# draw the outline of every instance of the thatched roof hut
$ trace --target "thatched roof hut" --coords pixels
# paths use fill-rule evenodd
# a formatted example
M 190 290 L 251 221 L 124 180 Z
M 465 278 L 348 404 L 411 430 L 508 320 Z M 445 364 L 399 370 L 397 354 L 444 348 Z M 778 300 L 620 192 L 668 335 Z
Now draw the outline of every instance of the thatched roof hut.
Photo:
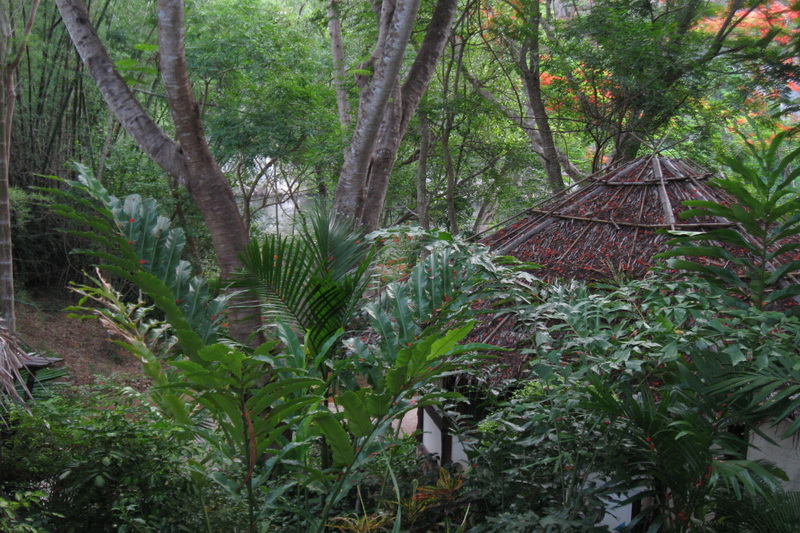
M 734 200 L 724 191 L 708 182 L 714 175 L 691 162 L 653 155 L 638 159 L 587 179 L 580 187 L 555 196 L 509 220 L 506 226 L 481 240 L 501 254 L 513 256 L 520 260 L 540 264 L 543 268 L 534 273 L 544 279 L 564 279 L 595 280 L 612 279 L 617 274 L 641 278 L 657 261 L 652 258 L 657 254 L 667 250 L 667 242 L 673 237 L 662 230 L 702 232 L 721 227 L 736 227 L 729 220 L 706 216 L 682 219 L 679 214 L 688 209 L 682 202 L 689 200 L 707 200 L 728 204 Z M 499 353 L 502 370 L 493 374 L 489 381 L 522 375 L 529 359 L 521 350 L 530 346 L 530 331 L 519 327 L 517 314 L 502 304 L 503 312 L 497 314 L 490 302 L 477 303 L 479 322 L 470 335 L 470 341 L 487 343 L 509 348 L 513 351 Z
M 656 156 L 649 156 L 637 159 L 599 176 L 588 178 L 580 188 L 557 195 L 541 204 L 522 213 L 522 217 L 482 240 L 500 253 L 543 265 L 544 270 L 536 272 L 546 278 L 608 279 L 620 272 L 640 278 L 653 264 L 653 256 L 666 249 L 665 243 L 672 237 L 658 230 L 704 231 L 733 225 L 728 221 L 711 217 L 695 217 L 684 220 L 679 215 L 687 209 L 681 202 L 688 200 L 710 200 L 726 204 L 732 200 L 725 192 L 707 183 L 712 174 L 688 161 Z

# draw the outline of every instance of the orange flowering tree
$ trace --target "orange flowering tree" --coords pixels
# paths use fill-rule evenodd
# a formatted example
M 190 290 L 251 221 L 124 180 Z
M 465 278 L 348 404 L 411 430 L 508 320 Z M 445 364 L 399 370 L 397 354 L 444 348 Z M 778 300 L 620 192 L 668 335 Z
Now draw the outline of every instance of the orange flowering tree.
M 768 116 L 776 102 L 791 110 L 791 97 L 800 86 L 796 76 L 796 6 L 784 0 L 716 3 L 645 2 L 601 0 L 567 6 L 524 0 L 502 3 L 486 0 L 474 19 L 480 28 L 473 39 L 496 60 L 483 67 L 483 82 L 494 87 L 494 94 L 516 94 L 507 101 L 522 100 L 525 84 L 525 68 L 534 73 L 544 108 L 541 114 L 520 104 L 520 125 L 542 132 L 543 125 L 523 120 L 528 117 L 545 118 L 557 141 L 557 148 L 581 167 L 580 159 L 591 159 L 593 171 L 612 160 L 630 160 L 638 155 L 642 145 L 666 145 L 688 137 L 708 151 L 710 139 L 749 113 L 760 118 Z M 519 65 L 519 52 L 532 37 L 538 40 L 538 55 L 524 65 Z

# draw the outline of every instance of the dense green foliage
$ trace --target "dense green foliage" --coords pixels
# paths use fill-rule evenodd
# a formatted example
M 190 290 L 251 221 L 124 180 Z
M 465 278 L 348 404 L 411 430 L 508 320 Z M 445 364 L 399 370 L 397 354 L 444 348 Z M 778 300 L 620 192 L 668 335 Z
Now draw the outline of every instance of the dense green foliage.
M 53 2 L 42 5 L 19 73 L 10 180 L 17 284 L 30 287 L 72 284 L 80 299 L 70 311 L 81 319 L 101 318 L 120 343 L 140 360 L 146 381 L 38 389 L 29 410 L 0 401 L 0 525 L 2 531 L 473 531 L 604 531 L 599 523 L 614 504 L 635 504 L 639 511 L 624 531 L 793 531 L 798 513 L 798 495 L 782 489 L 783 471 L 752 459 L 749 438 L 780 424 L 788 438 L 800 431 L 800 321 L 793 315 L 800 225 L 792 94 L 796 92 L 796 7 L 786 3 L 618 2 L 463 2 L 436 73 L 402 140 L 389 187 L 383 225 L 412 220 L 424 209 L 434 230 L 403 225 L 366 234 L 324 208 L 354 126 L 338 116 L 326 34 L 327 3 L 207 0 L 186 2 L 186 52 L 195 100 L 213 155 L 228 178 L 251 236 L 235 279 L 217 280 L 209 234 L 186 190 L 142 154 L 109 111 L 75 53 Z M 550 123 L 564 179 L 573 183 L 606 163 L 656 149 L 714 166 L 720 152 L 734 175 L 717 183 L 736 200 L 732 205 L 694 200 L 685 216 L 723 217 L 737 227 L 678 237 L 666 258 L 681 271 L 607 283 L 543 282 L 513 260 L 499 261 L 483 247 L 453 236 L 475 232 L 546 195 L 542 117 Z M 90 15 L 120 74 L 146 111 L 169 136 L 174 129 L 161 80 L 155 6 L 150 0 L 91 2 Z M 377 32 L 374 3 L 340 0 L 334 5 L 342 22 L 347 76 L 343 87 L 353 121 Z M 397 428 L 398 420 L 425 405 L 448 414 L 453 432 L 466 443 L 469 464 L 440 468 Z M 501 313 L 513 313 L 526 340 L 520 354 L 529 364 L 506 366 L 501 352 L 468 341 L 491 301 Z M 227 338 L 230 287 L 243 292 L 252 347 Z M 435 2 L 422 4 L 409 48 L 420 48 Z M 447 389 L 453 382 L 480 384 L 472 389 Z M 535 116 L 537 97 L 549 116 Z
M 184 437 L 179 428 L 153 410 L 147 399 L 124 382 L 110 381 L 86 387 L 68 389 L 50 399 L 37 402 L 31 415 L 17 410 L 8 416 L 3 431 L 3 451 L 0 455 L 1 485 L 6 494 L 35 493 L 30 511 L 37 518 L 28 520 L 35 531 L 198 531 L 204 527 L 203 505 L 228 506 L 237 505 L 209 487 L 200 488 L 185 469 L 185 459 L 202 455 L 202 449 Z M 217 517 L 223 521 L 227 511 L 222 511 Z M 216 527 L 227 527 L 223 522 Z
M 735 387 L 719 385 L 726 375 L 755 372 L 760 368 L 782 369 L 795 355 L 800 323 L 780 313 L 735 313 L 716 297 L 705 295 L 701 285 L 658 278 L 590 289 L 580 283 L 543 288 L 535 305 L 521 311 L 536 331 L 532 365 L 535 379 L 521 388 L 510 383 L 511 398 L 478 425 L 474 470 L 487 511 L 507 521 L 517 516 L 532 528 L 554 522 L 571 525 L 573 531 L 584 531 L 603 515 L 604 503 L 628 494 L 632 501 L 646 500 L 636 522 L 644 521 L 660 531 L 683 531 L 692 526 L 715 530 L 717 522 L 705 523 L 710 515 L 721 522 L 725 516 L 715 507 L 745 494 L 754 502 L 778 489 L 782 473 L 746 460 L 748 431 L 757 431 L 767 412 L 757 404 L 771 388 L 750 387 L 738 395 L 744 379 Z M 770 412 L 781 411 L 777 406 L 770 406 Z M 781 398 L 785 410 L 788 400 Z
M 781 109 L 791 109 L 793 63 L 786 60 L 795 45 L 792 6 L 780 2 L 749 4 L 735 13 L 735 24 L 716 51 L 715 33 L 725 17 L 724 9 L 691 2 L 677 7 L 602 3 L 553 6 L 540 13 L 541 61 L 537 72 L 558 148 L 580 173 L 599 169 L 604 159 L 641 145 L 670 146 L 670 155 L 688 155 L 712 167 L 719 152 L 742 152 L 734 131 L 766 137 L 794 123 Z M 351 131 L 338 123 L 331 79 L 325 5 L 310 4 L 301 8 L 279 2 L 214 0 L 186 4 L 186 53 L 195 93 L 210 144 L 241 201 L 243 216 L 253 235 L 286 223 L 280 210 L 300 202 L 307 193 L 331 191 L 342 160 L 341 149 Z M 471 2 L 464 5 L 438 71 L 399 150 L 383 220 L 387 224 L 413 216 L 419 200 L 426 202 L 434 224 L 463 230 L 526 207 L 545 190 L 541 157 L 529 140 L 531 115 L 516 58 L 536 17 L 529 1 L 510 5 Z M 88 163 L 112 194 L 159 197 L 162 213 L 186 230 L 188 251 L 198 269 L 214 264 L 208 233 L 187 194 L 139 151 L 112 117 L 73 51 L 54 4 L 42 4 L 19 73 L 10 184 L 25 192 L 30 185 L 43 185 L 40 175 L 69 176 L 68 160 Z M 159 76 L 154 4 L 142 0 L 90 4 L 90 15 L 115 64 L 149 115 L 168 132 L 172 130 Z M 83 265 L 64 261 L 63 253 L 76 245 L 53 231 L 60 222 L 19 194 L 11 202 L 20 219 L 33 209 L 35 216 L 14 230 L 17 278 L 31 287 L 79 277 Z M 370 54 L 376 30 L 373 11 L 365 2 L 337 2 L 344 35 L 346 77 L 344 85 L 353 115 L 359 90 L 351 75 Z M 430 132 L 423 177 L 418 176 L 423 139 L 422 114 Z M 432 6 L 425 4 L 413 40 L 418 46 Z M 414 200 L 419 179 L 424 180 L 426 199 Z M 448 168 L 452 169 L 454 187 L 448 191 Z
M 794 183 L 800 173 L 800 167 L 795 166 L 800 150 L 791 148 L 789 154 L 781 155 L 781 150 L 786 134 L 782 131 L 768 147 L 761 150 L 747 143 L 757 164 L 750 166 L 733 157 L 724 160 L 740 178 L 716 180 L 716 184 L 735 199 L 735 204 L 705 200 L 691 200 L 684 203 L 692 209 L 682 212 L 682 217 L 706 216 L 729 221 L 733 226 L 694 235 L 680 237 L 670 242 L 675 248 L 659 256 L 669 258 L 671 267 L 695 272 L 711 283 L 730 304 L 745 307 L 752 305 L 759 309 L 765 309 L 800 294 L 800 289 L 794 274 L 800 266 L 797 251 L 800 247 L 797 237 L 800 232 L 800 203 Z M 696 261 L 688 261 L 679 257 L 696 257 Z

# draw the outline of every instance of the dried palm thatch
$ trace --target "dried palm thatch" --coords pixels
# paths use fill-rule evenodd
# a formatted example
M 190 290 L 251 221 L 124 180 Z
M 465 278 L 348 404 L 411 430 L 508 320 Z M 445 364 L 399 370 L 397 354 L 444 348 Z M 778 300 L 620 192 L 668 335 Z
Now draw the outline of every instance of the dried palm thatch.
M 16 384 L 20 384 L 25 394 L 30 396 L 30 392 L 26 386 L 21 374 L 21 369 L 25 366 L 26 352 L 20 347 L 15 338 L 7 329 L 0 328 L 0 395 L 5 395 L 15 400 L 22 401 L 23 399 L 17 391 Z
M 734 226 L 729 221 L 712 217 L 694 217 L 684 220 L 679 215 L 687 209 L 681 203 L 687 200 L 708 200 L 727 204 L 734 201 L 727 193 L 707 183 L 713 175 L 690 162 L 658 156 L 648 156 L 633 161 L 592 179 L 577 191 L 552 198 L 541 205 L 523 212 L 522 217 L 482 240 L 500 253 L 540 264 L 545 268 L 537 273 L 548 279 L 564 278 L 590 280 L 613 278 L 617 273 L 625 273 L 634 277 L 641 277 L 654 265 L 653 256 L 665 250 L 665 244 L 671 237 L 658 230 L 702 232 L 717 228 Z
M 505 222 L 505 227 L 483 238 L 482 242 L 501 254 L 543 265 L 535 274 L 545 280 L 564 279 L 595 280 L 614 278 L 620 272 L 632 277 L 643 277 L 654 264 L 653 256 L 666 250 L 666 243 L 672 237 L 659 230 L 690 231 L 705 231 L 715 228 L 733 226 L 729 221 L 710 217 L 694 217 L 683 221 L 679 215 L 687 209 L 681 202 L 688 200 L 708 200 L 727 203 L 734 201 L 728 194 L 707 182 L 714 175 L 690 162 L 653 155 L 637 159 L 605 173 L 592 176 L 583 182 L 578 190 L 559 194 Z M 472 331 L 471 340 L 515 349 L 524 347 L 529 339 L 528 332 L 518 330 L 516 313 L 507 312 L 497 315 L 487 310 L 478 326 Z M 504 354 L 509 373 L 516 374 L 525 363 L 525 358 Z

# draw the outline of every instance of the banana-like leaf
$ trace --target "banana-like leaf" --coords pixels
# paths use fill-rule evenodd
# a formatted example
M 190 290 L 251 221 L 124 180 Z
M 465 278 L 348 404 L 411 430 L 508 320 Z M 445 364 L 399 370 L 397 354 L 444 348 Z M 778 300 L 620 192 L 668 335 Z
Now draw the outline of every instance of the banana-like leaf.
M 314 422 L 325 437 L 331 448 L 333 453 L 333 460 L 334 466 L 345 466 L 351 464 L 355 458 L 355 453 L 349 437 L 339 421 L 334 415 L 326 411 L 318 411 L 314 418 Z
M 81 224 L 88 224 L 95 232 L 73 230 L 74 234 L 90 239 L 101 245 L 106 249 L 82 251 L 104 261 L 103 268 L 112 269 L 121 276 L 133 282 L 162 309 L 178 321 L 183 332 L 179 337 L 180 344 L 192 354 L 204 343 L 213 343 L 222 321 L 222 313 L 226 304 L 226 297 L 212 297 L 204 279 L 190 276 L 191 266 L 180 258 L 186 243 L 182 229 L 171 228 L 168 219 L 158 215 L 156 201 L 132 195 L 122 200 L 108 194 L 100 182 L 95 179 L 89 169 L 82 165 L 76 165 L 79 175 L 79 182 L 63 180 L 69 189 L 46 189 L 52 194 L 60 197 L 64 202 L 55 206 L 57 212 Z M 199 342 L 190 338 L 181 324 L 187 324 L 199 338 Z M 167 310 L 163 306 L 166 301 L 172 301 Z M 190 347 L 183 346 L 186 341 Z M 150 274 L 151 278 L 141 274 Z

